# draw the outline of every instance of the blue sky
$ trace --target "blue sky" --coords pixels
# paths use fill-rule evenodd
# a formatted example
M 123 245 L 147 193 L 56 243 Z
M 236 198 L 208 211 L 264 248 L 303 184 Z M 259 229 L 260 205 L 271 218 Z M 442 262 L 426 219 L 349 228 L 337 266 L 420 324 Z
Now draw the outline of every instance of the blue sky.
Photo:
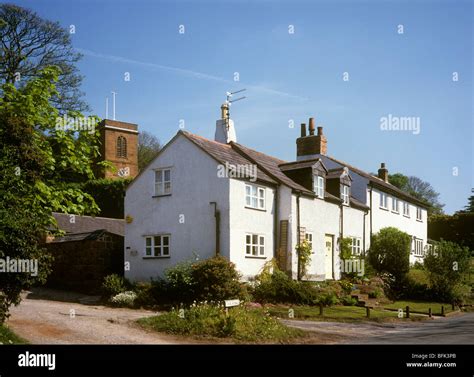
M 180 120 L 184 120 L 185 130 L 212 138 L 226 92 L 246 88 L 246 99 L 235 104 L 231 109 L 239 143 L 289 161 L 297 159 L 295 141 L 299 133 L 299 124 L 314 116 L 328 138 L 328 154 L 370 172 L 376 172 L 381 162 L 385 162 L 390 172 L 417 176 L 431 183 L 440 194 L 447 213 L 462 209 L 474 185 L 473 84 L 473 3 L 468 1 L 146 1 L 35 0 L 15 2 L 67 27 L 74 25 L 73 43 L 85 56 L 78 66 L 85 77 L 82 89 L 95 114 L 105 117 L 105 99 L 113 90 L 117 92 L 116 119 L 140 124 L 140 129 L 153 132 L 164 144 L 178 131 Z M 380 118 L 389 115 L 401 117 L 420 117 L 420 133 L 381 130 Z M 349 73 L 349 81 L 343 81 L 344 72 Z M 458 81 L 453 81 L 453 71 L 458 73 Z M 125 81 L 125 72 L 130 73 L 130 81 Z M 184 26 L 184 34 L 179 33 L 180 24 Z M 240 82 L 233 81 L 237 71 Z M 399 25 L 403 25 L 403 34 L 399 34 Z

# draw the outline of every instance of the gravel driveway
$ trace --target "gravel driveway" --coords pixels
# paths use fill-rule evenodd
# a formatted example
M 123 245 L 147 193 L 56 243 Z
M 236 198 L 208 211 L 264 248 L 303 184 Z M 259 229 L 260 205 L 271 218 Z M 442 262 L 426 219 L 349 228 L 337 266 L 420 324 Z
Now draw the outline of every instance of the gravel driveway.
M 42 289 L 38 289 L 23 295 L 23 299 L 19 306 L 11 308 L 11 316 L 7 322 L 10 328 L 18 335 L 34 344 L 169 344 L 198 343 L 193 340 L 188 341 L 168 335 L 149 332 L 138 327 L 133 321 L 140 318 L 155 315 L 153 311 L 106 307 L 101 305 L 85 304 L 80 302 L 94 302 L 96 298 L 72 293 Z

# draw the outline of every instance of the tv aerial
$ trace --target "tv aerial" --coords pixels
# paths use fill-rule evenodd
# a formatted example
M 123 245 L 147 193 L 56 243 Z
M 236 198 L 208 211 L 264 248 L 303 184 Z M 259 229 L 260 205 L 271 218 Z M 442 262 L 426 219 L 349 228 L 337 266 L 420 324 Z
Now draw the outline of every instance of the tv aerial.
M 230 107 L 232 104 L 233 103 L 244 99 L 248 97 L 244 96 L 240 97 L 239 98 L 233 99 L 232 98 L 234 95 L 242 92 L 246 90 L 247 89 L 243 89 L 233 92 L 226 92 L 226 99 L 225 103 L 227 106 L 226 112 L 226 116 L 225 118 L 227 123 L 227 125 L 230 118 Z

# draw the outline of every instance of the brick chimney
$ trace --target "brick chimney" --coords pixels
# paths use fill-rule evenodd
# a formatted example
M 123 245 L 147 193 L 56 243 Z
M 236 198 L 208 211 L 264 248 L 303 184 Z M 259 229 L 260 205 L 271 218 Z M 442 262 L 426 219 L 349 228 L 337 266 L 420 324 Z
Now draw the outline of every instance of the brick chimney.
M 317 127 L 317 133 L 315 136 L 315 122 L 314 118 L 309 118 L 309 135 L 306 135 L 306 131 L 304 123 L 301 126 L 301 137 L 297 138 L 296 142 L 297 146 L 297 160 L 305 160 L 313 158 L 320 154 L 325 155 L 327 154 L 327 140 L 323 133 L 323 127 Z
M 237 138 L 233 121 L 229 116 L 229 104 L 225 103 L 221 107 L 221 119 L 217 120 L 216 123 L 215 137 L 215 141 L 225 144 L 232 142 L 237 142 Z
M 385 165 L 385 163 L 381 163 L 381 167 L 378 170 L 378 177 L 388 183 L 388 170 Z

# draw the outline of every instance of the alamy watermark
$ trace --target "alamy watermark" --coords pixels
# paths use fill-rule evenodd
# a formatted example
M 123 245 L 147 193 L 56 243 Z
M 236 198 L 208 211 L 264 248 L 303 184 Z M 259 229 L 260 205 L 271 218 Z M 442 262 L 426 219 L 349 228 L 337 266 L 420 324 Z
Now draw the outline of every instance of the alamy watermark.
M 380 129 L 383 131 L 411 131 L 414 135 L 418 135 L 421 130 L 421 122 L 420 117 L 404 117 L 394 116 L 391 114 L 389 114 L 380 118 Z
M 250 182 L 255 182 L 257 179 L 257 166 L 253 164 L 230 164 L 226 161 L 225 165 L 219 164 L 217 168 L 217 176 L 220 178 L 249 178 Z
M 353 259 L 341 259 L 341 272 L 346 273 L 357 273 L 358 276 L 364 276 L 365 272 L 365 264 L 364 259 L 359 259 L 355 258 Z
M 0 258 L 0 273 L 28 273 L 35 277 L 38 276 L 38 259 L 17 259 L 8 257 L 4 258 L 6 259 Z
M 56 118 L 56 122 L 55 129 L 58 130 L 66 131 L 70 130 L 75 131 L 86 131 L 91 134 L 95 133 L 95 129 L 97 121 L 97 117 L 70 117 L 65 113 L 64 116 Z

